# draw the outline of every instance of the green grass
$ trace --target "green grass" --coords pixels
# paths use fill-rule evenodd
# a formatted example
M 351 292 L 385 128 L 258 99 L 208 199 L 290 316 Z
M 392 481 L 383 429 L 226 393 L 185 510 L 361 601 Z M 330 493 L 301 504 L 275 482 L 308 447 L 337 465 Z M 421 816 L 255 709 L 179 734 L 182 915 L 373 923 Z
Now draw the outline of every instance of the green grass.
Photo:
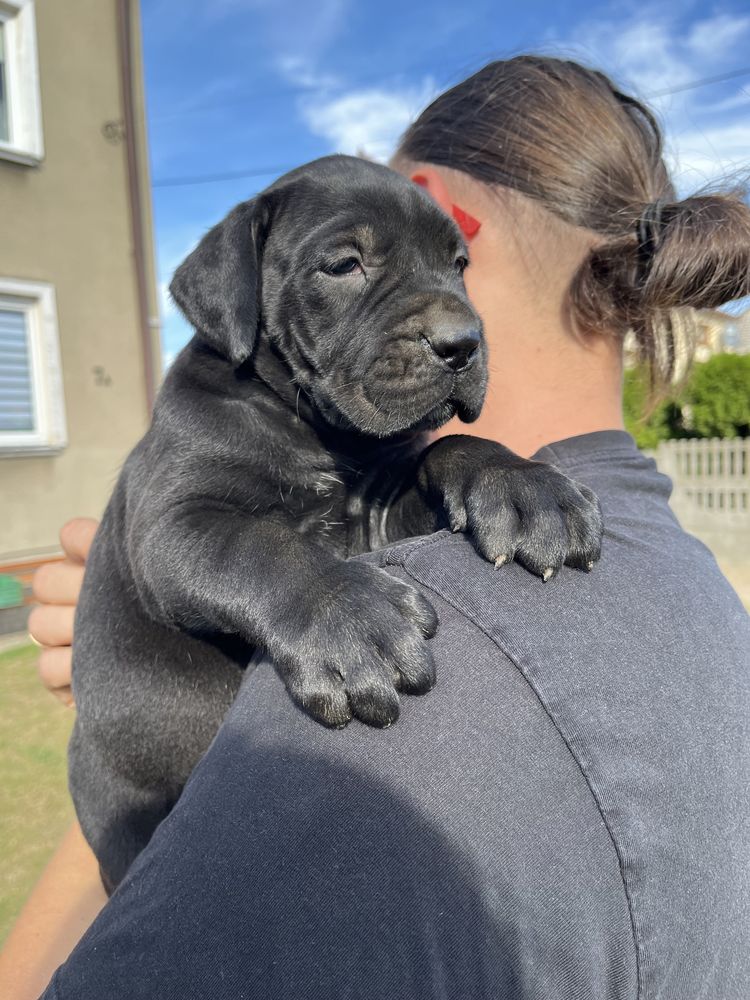
M 73 810 L 66 786 L 66 748 L 74 716 L 43 688 L 38 678 L 35 665 L 37 649 L 30 644 L 0 653 L 0 841 L 3 863 L 0 869 L 0 942 L 5 938 L 31 889 L 73 818 Z

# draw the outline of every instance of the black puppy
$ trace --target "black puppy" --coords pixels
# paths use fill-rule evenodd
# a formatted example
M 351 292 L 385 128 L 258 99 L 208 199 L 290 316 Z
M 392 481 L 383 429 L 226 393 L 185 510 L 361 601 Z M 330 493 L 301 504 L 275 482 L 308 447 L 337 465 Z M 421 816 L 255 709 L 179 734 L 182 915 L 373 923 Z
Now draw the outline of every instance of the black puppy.
M 234 210 L 210 232 L 176 272 L 170 291 L 198 333 L 172 365 L 157 401 L 152 426 L 126 463 L 94 542 L 76 619 L 73 678 L 77 715 L 70 751 L 70 782 L 81 825 L 100 862 L 107 887 L 116 885 L 170 807 L 220 724 L 254 648 L 269 653 L 295 699 L 319 721 L 341 727 L 353 716 L 373 725 L 388 725 L 398 717 L 399 692 L 426 693 L 436 680 L 426 638 L 437 628 L 435 613 L 419 593 L 374 566 L 345 560 L 346 556 L 444 526 L 469 531 L 482 554 L 499 565 L 515 556 L 537 574 L 549 577 L 563 562 L 588 569 L 598 557 L 602 523 L 594 495 L 546 465 L 524 461 L 497 444 L 465 436 L 448 437 L 429 446 L 425 433 L 456 415 L 470 422 L 480 413 L 488 377 L 480 321 L 467 299 L 462 277 L 468 254 L 458 229 L 420 189 L 383 167 L 347 157 L 329 157 L 294 171 Z

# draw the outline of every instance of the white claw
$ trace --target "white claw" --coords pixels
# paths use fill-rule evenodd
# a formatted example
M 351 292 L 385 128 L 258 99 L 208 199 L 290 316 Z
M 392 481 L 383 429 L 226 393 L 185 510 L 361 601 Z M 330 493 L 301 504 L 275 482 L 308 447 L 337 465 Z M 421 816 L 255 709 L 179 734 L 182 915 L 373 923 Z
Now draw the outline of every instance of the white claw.
M 594 567 L 594 562 L 590 560 L 587 564 L 587 571 L 592 571 Z
M 554 569 L 551 567 L 546 568 L 542 574 L 542 578 L 544 582 L 548 582 L 552 577 L 554 573 Z
M 495 568 L 499 569 L 509 561 L 509 554 L 504 554 L 497 557 L 494 562 Z

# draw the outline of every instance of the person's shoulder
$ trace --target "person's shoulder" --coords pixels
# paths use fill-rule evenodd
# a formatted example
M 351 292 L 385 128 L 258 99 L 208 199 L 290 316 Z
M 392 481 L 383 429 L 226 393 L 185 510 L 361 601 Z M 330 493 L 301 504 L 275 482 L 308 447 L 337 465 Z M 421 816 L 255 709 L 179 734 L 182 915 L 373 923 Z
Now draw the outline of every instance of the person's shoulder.
M 553 639 L 561 652 L 587 635 L 611 643 L 630 621 L 641 635 L 660 644 L 667 632 L 673 630 L 707 656 L 720 644 L 727 662 L 745 665 L 746 640 L 750 635 L 750 618 L 705 544 L 682 530 L 666 504 L 657 503 L 648 511 L 648 496 L 635 497 L 632 508 L 619 509 L 604 496 L 605 528 L 601 559 L 589 573 L 563 566 L 558 575 L 546 583 L 515 561 L 497 569 L 477 552 L 467 535 L 445 531 L 403 542 L 362 557 L 440 597 L 493 638 L 509 657 L 522 656 L 528 644 L 540 644 L 544 638 Z M 621 653 L 634 649 L 630 640 L 622 636 Z
M 443 612 L 450 608 L 447 630 L 435 639 L 453 664 L 472 667 L 474 636 L 481 633 L 518 672 L 546 714 L 584 779 L 614 846 L 626 891 L 641 983 L 713 982 L 716 995 L 736 996 L 731 986 L 750 977 L 748 932 L 732 916 L 750 895 L 750 874 L 743 863 L 750 827 L 743 782 L 750 763 L 745 721 L 750 710 L 750 619 L 705 546 L 682 531 L 665 504 L 663 486 L 652 476 L 653 493 L 641 488 L 605 499 L 606 530 L 601 561 L 589 575 L 567 568 L 546 585 L 516 564 L 497 570 L 478 556 L 467 538 L 444 533 L 396 546 L 381 556 L 381 566 L 420 586 Z M 695 929 L 695 945 L 670 967 L 669 956 L 687 925 Z M 483 663 L 485 698 L 495 706 L 491 660 Z M 719 970 L 715 962 L 715 937 L 720 934 L 723 963 Z M 699 884 L 704 888 L 699 900 L 687 887 Z
M 363 967 L 373 964 L 370 943 L 393 938 L 409 949 L 409 986 L 389 979 L 377 994 L 408 997 L 530 995 L 544 986 L 562 997 L 584 982 L 592 995 L 623 998 L 635 995 L 635 951 L 627 898 L 616 849 L 588 780 L 529 681 L 490 634 L 440 593 L 422 588 L 438 613 L 441 628 L 431 642 L 438 673 L 437 687 L 423 697 L 401 697 L 401 716 L 391 728 L 379 731 L 355 721 L 342 731 L 327 730 L 298 712 L 267 660 L 248 679 L 204 764 L 202 788 L 229 788 L 234 809 L 237 805 L 237 774 L 270 842 L 315 834 L 316 850 L 306 857 L 304 874 L 282 879 L 273 905 L 291 909 L 285 923 L 295 921 L 295 900 L 309 892 L 308 879 L 315 881 L 318 901 L 335 927 L 333 936 Z M 440 563 L 443 539 L 425 540 L 424 550 L 433 545 Z M 386 569 L 420 587 L 395 562 Z M 337 884 L 329 886 L 322 873 L 336 869 Z M 414 913 L 429 935 L 415 934 Z M 360 996 L 370 996 L 371 985 L 362 983 Z

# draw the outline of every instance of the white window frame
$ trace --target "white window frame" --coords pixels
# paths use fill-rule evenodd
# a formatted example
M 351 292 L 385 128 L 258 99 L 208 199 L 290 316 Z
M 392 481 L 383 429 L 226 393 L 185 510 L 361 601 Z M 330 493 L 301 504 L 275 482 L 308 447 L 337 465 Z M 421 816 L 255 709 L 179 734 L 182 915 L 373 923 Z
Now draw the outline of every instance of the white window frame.
M 0 141 L 0 158 L 28 165 L 37 165 L 44 157 L 40 90 L 34 0 L 0 0 L 0 15 L 5 37 L 6 81 L 8 104 L 8 141 Z
M 0 459 L 33 455 L 57 454 L 68 444 L 65 414 L 64 397 L 54 288 L 51 284 L 16 279 L 0 278 L 0 308 L 21 310 L 26 316 L 27 334 L 34 414 L 34 429 L 27 431 L 0 431 Z

